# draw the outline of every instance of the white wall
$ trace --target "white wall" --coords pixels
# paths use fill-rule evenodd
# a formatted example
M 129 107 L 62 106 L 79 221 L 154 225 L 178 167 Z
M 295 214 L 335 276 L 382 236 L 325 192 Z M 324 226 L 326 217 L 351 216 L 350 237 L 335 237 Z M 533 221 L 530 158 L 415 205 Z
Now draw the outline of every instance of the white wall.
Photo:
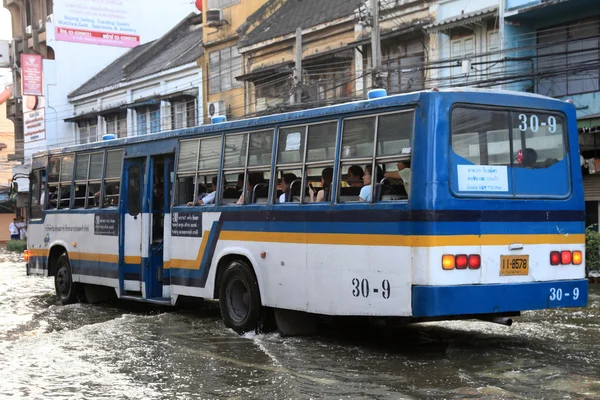
M 125 48 L 59 41 L 55 39 L 55 23 L 46 23 L 47 44 L 55 51 L 55 61 L 44 60 L 44 83 L 46 106 L 46 140 L 35 142 L 25 146 L 25 159 L 29 158 L 37 151 L 69 144 L 74 144 L 75 136 L 74 124 L 62 121 L 73 115 L 73 106 L 69 104 L 67 96 L 105 67 L 130 49 Z M 151 7 L 146 0 L 135 0 L 139 5 L 139 11 L 136 15 L 137 20 L 132 22 L 137 26 L 142 44 L 159 38 L 180 22 L 195 9 L 193 2 L 181 1 L 169 2 L 168 6 Z
M 88 113 L 94 110 L 107 109 L 118 106 L 155 95 L 165 95 L 191 89 L 198 89 L 198 100 L 197 115 L 202 115 L 202 70 L 195 62 L 190 64 L 132 81 L 123 83 L 111 90 L 87 94 L 72 99 L 75 115 Z M 134 136 L 136 131 L 135 113 L 130 111 L 128 115 L 128 136 Z M 161 115 L 161 122 L 165 116 L 165 115 Z

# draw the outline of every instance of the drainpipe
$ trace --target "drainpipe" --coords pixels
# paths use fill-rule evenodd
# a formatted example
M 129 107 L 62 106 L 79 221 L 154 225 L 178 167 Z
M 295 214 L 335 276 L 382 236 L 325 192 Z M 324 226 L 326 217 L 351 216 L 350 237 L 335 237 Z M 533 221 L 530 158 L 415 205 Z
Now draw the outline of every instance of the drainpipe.
M 504 20 L 505 8 L 507 0 L 499 0 L 499 45 L 501 65 L 502 76 L 504 76 L 505 68 L 505 63 L 503 62 L 504 40 L 505 25 Z M 503 84 L 501 89 L 505 89 L 505 85 Z

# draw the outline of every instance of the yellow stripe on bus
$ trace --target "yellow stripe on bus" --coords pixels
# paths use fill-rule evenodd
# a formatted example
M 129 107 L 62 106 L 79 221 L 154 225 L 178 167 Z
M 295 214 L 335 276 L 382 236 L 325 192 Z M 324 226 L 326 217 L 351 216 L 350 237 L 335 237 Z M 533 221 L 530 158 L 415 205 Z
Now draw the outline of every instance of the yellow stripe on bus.
M 585 244 L 585 234 L 571 234 L 567 235 L 555 234 L 523 235 L 463 235 L 441 236 L 427 235 L 419 236 L 356 234 L 297 233 L 278 232 L 222 231 L 219 240 L 278 243 L 318 244 L 331 245 L 395 246 L 431 247 L 448 246 L 508 245 L 513 243 L 530 244 Z
M 209 230 L 204 231 L 202 241 L 197 256 L 195 260 L 177 259 L 172 259 L 164 263 L 164 268 L 167 269 L 175 268 L 182 269 L 195 270 L 199 270 L 200 266 L 206 247 L 210 234 Z

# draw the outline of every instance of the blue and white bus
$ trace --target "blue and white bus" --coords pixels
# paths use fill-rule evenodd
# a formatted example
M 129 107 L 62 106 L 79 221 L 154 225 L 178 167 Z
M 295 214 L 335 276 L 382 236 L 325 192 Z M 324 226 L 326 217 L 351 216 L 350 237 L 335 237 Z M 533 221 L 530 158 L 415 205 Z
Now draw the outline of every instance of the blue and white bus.
M 388 96 L 377 91 L 367 100 L 303 111 L 229 122 L 218 116 L 211 125 L 69 147 L 36 155 L 32 162 L 27 260 L 27 274 L 54 277 L 57 294 L 63 304 L 96 299 L 108 293 L 118 298 L 173 305 L 190 298 L 218 300 L 225 324 L 240 333 L 277 325 L 288 326 L 316 315 L 339 316 L 398 317 L 411 321 L 476 318 L 504 323 L 524 310 L 587 306 L 588 291 L 584 263 L 584 203 L 575 109 L 570 103 L 536 95 L 491 90 L 447 89 Z

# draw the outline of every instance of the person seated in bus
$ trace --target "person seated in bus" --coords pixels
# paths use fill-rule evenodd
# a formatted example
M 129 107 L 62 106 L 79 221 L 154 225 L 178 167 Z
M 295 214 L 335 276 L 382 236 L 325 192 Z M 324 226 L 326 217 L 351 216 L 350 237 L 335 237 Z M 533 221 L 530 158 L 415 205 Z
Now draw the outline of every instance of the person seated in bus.
M 398 171 L 389 171 L 384 173 L 384 178 L 394 179 L 398 179 L 402 181 L 405 190 L 409 199 L 410 196 L 410 191 L 411 169 L 411 165 L 410 161 L 406 160 L 407 161 L 398 161 L 397 164 Z
M 365 167 L 363 179 L 364 186 L 362 188 L 359 195 L 359 201 L 371 202 L 372 192 L 371 182 L 372 172 L 372 165 L 368 163 Z M 376 171 L 376 175 L 375 184 L 379 183 L 384 177 L 383 171 L 379 165 L 377 165 Z
M 529 168 L 534 168 L 537 161 L 538 156 L 536 151 L 534 149 L 530 148 L 525 148 L 523 152 L 522 167 Z
M 252 199 L 253 193 L 255 186 L 264 183 L 264 178 L 262 172 L 251 172 L 248 176 L 248 181 L 246 189 L 240 196 L 240 197 L 236 204 L 244 204 L 245 202 L 245 195 L 247 199 L 249 199 L 246 203 L 249 203 L 253 201 Z
M 297 176 L 292 173 L 286 173 L 282 175 L 280 186 L 283 193 L 279 197 L 279 203 L 292 202 L 292 183 L 297 180 Z M 299 190 L 300 185 L 296 184 Z
M 349 167 L 346 180 L 347 184 L 351 187 L 362 187 L 363 185 L 363 180 L 364 172 L 362 168 L 357 165 L 353 165 Z
M 333 179 L 333 167 L 328 167 L 322 170 L 321 180 L 322 189 L 318 191 L 315 199 L 315 190 L 309 185 L 309 190 L 310 202 L 319 202 L 330 201 L 331 197 L 331 187 Z
M 245 175 L 244 173 L 239 173 L 238 176 L 236 185 L 236 189 L 239 191 L 242 191 L 244 185 Z
M 215 199 L 217 191 L 217 176 L 216 176 L 212 178 L 212 190 L 209 194 L 205 193 L 199 194 L 195 205 L 203 205 L 214 204 Z M 192 206 L 195 204 L 192 202 L 188 202 L 187 204 L 188 206 Z
M 87 185 L 86 184 L 82 184 L 80 185 L 76 185 L 75 198 L 75 203 L 74 207 L 77 208 L 83 208 L 85 205 L 85 201 L 89 194 L 87 189 Z

